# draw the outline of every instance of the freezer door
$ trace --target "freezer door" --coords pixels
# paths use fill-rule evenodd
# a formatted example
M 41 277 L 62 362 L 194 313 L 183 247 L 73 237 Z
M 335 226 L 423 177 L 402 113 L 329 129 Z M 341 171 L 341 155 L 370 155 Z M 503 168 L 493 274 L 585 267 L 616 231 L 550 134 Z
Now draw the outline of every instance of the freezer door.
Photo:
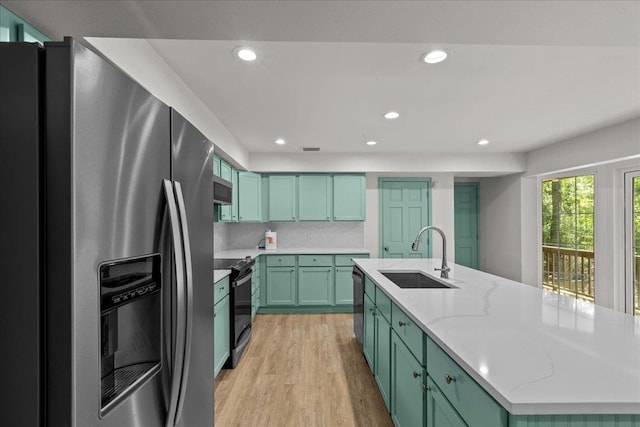
M 170 176 L 170 109 L 119 70 L 79 44 L 67 41 L 46 44 L 47 180 L 47 259 L 47 425 L 56 426 L 143 427 L 165 425 L 171 366 L 164 350 L 161 354 L 161 368 L 124 399 L 101 416 L 101 354 L 116 350 L 113 342 L 101 353 L 99 298 L 99 267 L 105 262 L 155 254 L 160 254 L 162 267 L 162 289 L 172 289 L 171 274 L 172 254 L 162 181 Z M 134 323 L 125 338 L 133 350 L 143 352 L 157 345 L 136 332 Z M 163 348 L 172 343 L 171 335 L 160 334 Z M 171 316 L 162 308 L 162 316 Z M 142 317 L 135 321 L 146 322 L 147 318 Z
M 193 305 L 188 314 L 190 318 L 192 339 L 190 352 L 185 352 L 185 381 L 182 385 L 181 400 L 178 405 L 179 411 L 175 425 L 183 427 L 213 426 L 213 401 L 214 379 L 213 352 L 213 206 L 212 198 L 213 190 L 213 173 L 212 166 L 213 144 L 182 116 L 172 109 L 171 114 L 171 125 L 172 179 L 179 184 L 183 196 L 185 219 L 188 226 L 188 239 L 191 253 Z

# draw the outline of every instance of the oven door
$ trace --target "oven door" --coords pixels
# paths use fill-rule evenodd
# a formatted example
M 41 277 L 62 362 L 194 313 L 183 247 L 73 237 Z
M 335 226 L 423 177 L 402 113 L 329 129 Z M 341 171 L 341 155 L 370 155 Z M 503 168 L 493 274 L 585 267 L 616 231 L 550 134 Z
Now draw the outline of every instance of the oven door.
M 234 313 L 233 326 L 234 332 L 232 348 L 235 348 L 243 331 L 251 324 L 251 317 L 252 301 L 251 297 L 252 281 L 252 270 L 248 269 L 245 274 L 239 277 L 232 283 L 233 303 L 233 309 Z

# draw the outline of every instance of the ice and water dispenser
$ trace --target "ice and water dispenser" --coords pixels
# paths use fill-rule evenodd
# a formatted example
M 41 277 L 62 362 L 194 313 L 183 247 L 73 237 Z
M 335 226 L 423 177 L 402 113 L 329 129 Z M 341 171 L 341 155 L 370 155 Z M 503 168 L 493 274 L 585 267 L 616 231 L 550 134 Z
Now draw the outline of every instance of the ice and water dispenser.
M 161 296 L 161 260 L 159 254 L 104 263 L 99 267 L 100 279 L 100 304 L 101 402 L 100 415 L 104 415 L 160 370 L 161 360 L 162 301 Z

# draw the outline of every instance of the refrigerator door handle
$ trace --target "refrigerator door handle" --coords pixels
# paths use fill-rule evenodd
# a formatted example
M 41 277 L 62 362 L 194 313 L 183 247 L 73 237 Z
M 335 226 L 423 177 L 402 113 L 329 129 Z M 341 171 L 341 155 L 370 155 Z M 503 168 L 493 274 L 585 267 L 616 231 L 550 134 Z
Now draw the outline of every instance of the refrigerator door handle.
M 180 216 L 184 254 L 186 285 L 186 311 L 185 315 L 186 323 L 186 334 L 184 352 L 184 358 L 178 403 L 175 418 L 177 424 L 181 417 L 187 387 L 190 364 L 190 356 L 192 344 L 193 314 L 193 276 L 191 250 L 186 211 L 183 194 L 180 182 L 174 181 L 177 204 Z
M 173 254 L 176 277 L 175 276 L 176 306 L 176 327 L 175 344 L 172 350 L 173 354 L 169 403 L 166 423 L 167 427 L 173 427 L 175 424 L 184 362 L 185 336 L 186 330 L 185 326 L 186 320 L 186 314 L 183 308 L 185 303 L 185 270 L 183 246 L 182 238 L 180 230 L 180 222 L 173 185 L 171 181 L 164 179 L 163 184 L 169 214 L 173 247 Z

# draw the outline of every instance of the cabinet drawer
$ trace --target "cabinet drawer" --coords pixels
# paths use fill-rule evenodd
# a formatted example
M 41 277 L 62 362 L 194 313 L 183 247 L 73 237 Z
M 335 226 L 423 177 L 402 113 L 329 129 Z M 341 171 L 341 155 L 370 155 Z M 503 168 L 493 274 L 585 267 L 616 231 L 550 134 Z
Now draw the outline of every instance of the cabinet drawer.
M 392 304 L 392 311 L 391 320 L 392 328 L 396 331 L 398 335 L 420 363 L 425 366 L 424 353 L 424 333 L 403 311 L 394 304 Z
M 365 276 L 365 287 L 364 292 L 369 296 L 371 300 L 375 303 L 375 290 L 376 286 L 374 282 L 367 276 Z
M 335 255 L 335 266 L 351 266 L 353 265 L 352 258 L 369 258 L 369 254 L 343 254 L 339 255 Z
M 269 267 L 283 267 L 285 266 L 290 267 L 294 267 L 296 264 L 296 255 L 271 255 L 267 257 L 266 265 Z
M 392 304 L 389 298 L 380 288 L 376 287 L 375 292 L 375 300 L 377 309 L 378 309 L 388 322 L 391 322 L 391 313 L 392 309 L 391 306 Z
M 333 255 L 298 255 L 298 265 L 302 267 L 305 266 L 325 266 L 329 267 L 332 266 L 333 259 Z
M 427 370 L 429 375 L 462 417 L 470 426 L 476 425 L 507 426 L 507 412 L 442 349 L 431 339 L 427 336 Z
M 214 305 L 218 303 L 223 297 L 229 294 L 229 278 L 228 276 L 215 283 L 214 288 Z

